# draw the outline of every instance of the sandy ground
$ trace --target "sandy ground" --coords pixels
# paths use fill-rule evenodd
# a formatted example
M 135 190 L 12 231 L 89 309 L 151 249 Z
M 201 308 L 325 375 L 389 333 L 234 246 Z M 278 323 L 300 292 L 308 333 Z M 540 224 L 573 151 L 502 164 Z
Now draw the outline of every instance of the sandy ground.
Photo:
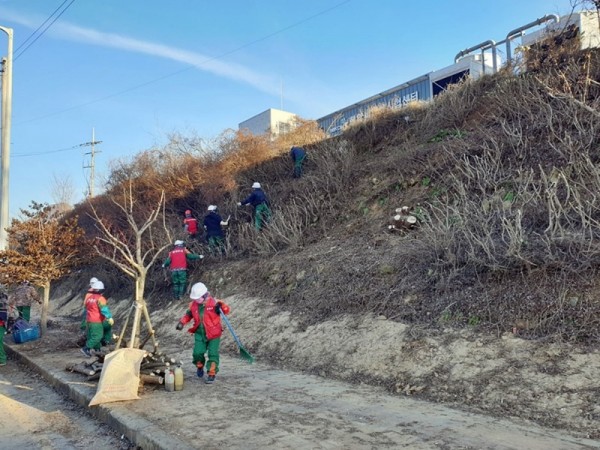
M 152 429 L 168 435 L 174 447 L 162 448 L 243 449 L 374 449 L 387 448 L 426 449 L 577 449 L 600 448 L 600 442 L 576 437 L 564 432 L 544 428 L 523 420 L 518 422 L 471 413 L 403 396 L 391 395 L 383 388 L 348 383 L 276 368 L 260 362 L 250 365 L 238 358 L 223 357 L 221 370 L 214 384 L 208 385 L 196 376 L 194 367 L 190 364 L 190 350 L 167 349 L 168 355 L 184 361 L 185 383 L 181 392 L 168 392 L 161 387 L 145 386 L 139 400 L 109 403 L 100 407 L 107 409 L 109 414 L 118 414 L 136 418 L 133 426 L 144 423 Z M 64 367 L 83 358 L 76 347 L 65 345 L 64 338 L 70 334 L 63 328 L 54 328 L 43 340 L 19 345 L 19 351 L 54 376 L 73 386 L 90 400 L 96 391 L 96 382 L 85 382 L 81 375 L 65 371 Z M 191 343 L 191 337 L 183 336 Z
M 204 448 L 516 448 L 600 448 L 598 439 L 600 357 L 597 351 L 579 352 L 567 345 L 546 345 L 541 342 L 527 341 L 513 335 L 481 336 L 467 330 L 419 330 L 379 317 L 348 317 L 304 329 L 293 317 L 261 299 L 236 296 L 225 299 L 232 307 L 230 320 L 245 345 L 259 361 L 251 366 L 236 358 L 225 358 L 216 384 L 209 387 L 196 378 L 191 364 L 185 364 L 186 386 L 183 392 L 148 391 L 140 401 L 127 402 L 136 412 L 196 446 Z M 164 349 L 184 361 L 190 362 L 193 336 L 175 330 L 175 325 L 186 307 L 186 302 L 172 303 L 164 308 L 150 312 L 153 324 Z M 62 328 L 59 341 L 46 340 L 37 351 L 52 352 L 52 345 L 76 362 L 80 357 Z M 54 312 L 55 316 L 77 315 L 81 304 L 77 299 L 62 304 Z M 238 355 L 234 342 L 225 331 L 222 348 L 224 354 Z M 111 307 L 118 315 L 129 310 L 129 301 L 112 301 Z M 190 428 L 190 415 L 198 417 L 198 426 Z M 70 330 L 74 330 L 76 322 L 71 321 Z
M 106 426 L 90 418 L 83 409 L 66 400 L 36 375 L 12 361 L 0 368 L 0 428 L 0 449 L 55 449 L 60 450 L 93 448 L 98 449 L 127 449 L 132 447 L 127 439 L 122 439 Z

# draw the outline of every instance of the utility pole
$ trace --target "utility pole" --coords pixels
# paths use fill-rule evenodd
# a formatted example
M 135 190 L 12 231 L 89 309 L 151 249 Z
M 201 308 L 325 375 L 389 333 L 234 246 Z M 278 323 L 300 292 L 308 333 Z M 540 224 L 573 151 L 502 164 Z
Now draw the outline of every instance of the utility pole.
M 90 166 L 84 166 L 84 168 L 90 168 L 90 177 L 88 198 L 94 198 L 94 187 L 95 179 L 94 181 L 95 173 L 95 154 L 101 151 L 96 152 L 95 145 L 103 142 L 101 141 L 95 141 L 95 130 L 93 127 L 92 132 L 92 138 L 91 142 L 84 143 L 79 146 L 91 146 L 91 151 L 84 154 L 90 155 Z
M 6 250 L 8 246 L 8 238 L 6 229 L 9 227 L 9 173 L 10 151 L 10 141 L 12 110 L 12 71 L 13 49 L 13 29 L 0 26 L 0 30 L 8 35 L 8 47 L 7 56 L 2 59 L 2 111 L 1 148 L 1 168 L 0 173 L 1 177 L 0 194 L 0 250 Z

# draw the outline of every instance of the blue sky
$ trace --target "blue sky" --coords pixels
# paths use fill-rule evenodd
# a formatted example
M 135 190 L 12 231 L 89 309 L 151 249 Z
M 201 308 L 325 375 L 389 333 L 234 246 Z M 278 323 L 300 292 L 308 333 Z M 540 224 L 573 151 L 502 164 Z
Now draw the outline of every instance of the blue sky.
M 174 0 L 167 2 L 148 0 L 68 0 L 62 7 L 69 7 L 28 49 L 35 36 L 23 43 L 62 4 L 64 0 L 0 0 L 0 25 L 14 29 L 13 104 L 10 185 L 10 210 L 13 215 L 33 201 L 52 203 L 53 178 L 70 179 L 75 189 L 74 202 L 82 201 L 87 188 L 90 147 L 76 147 L 91 140 L 93 127 L 100 145 L 96 146 L 96 193 L 101 189 L 98 181 L 107 175 L 110 161 L 165 143 L 168 133 L 178 132 L 210 138 L 269 108 L 281 108 L 312 120 L 426 73 L 450 65 L 459 51 L 490 39 L 501 41 L 509 31 L 547 14 L 567 14 L 571 9 L 571 0 L 426 0 L 232 0 L 228 1 Z M 0 56 L 6 56 L 7 36 L 0 32 Z

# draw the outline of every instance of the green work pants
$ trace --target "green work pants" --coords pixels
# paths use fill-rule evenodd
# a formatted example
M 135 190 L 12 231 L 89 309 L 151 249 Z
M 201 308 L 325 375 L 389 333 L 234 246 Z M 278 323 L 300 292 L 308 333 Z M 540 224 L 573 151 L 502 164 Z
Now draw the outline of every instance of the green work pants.
M 103 338 L 104 334 L 104 328 L 103 323 L 99 322 L 87 322 L 87 336 L 86 347 L 89 349 L 100 350 L 101 346 L 101 342 Z
M 206 368 L 206 372 L 210 371 L 213 362 L 215 365 L 215 374 L 218 373 L 220 360 L 219 356 L 220 338 L 210 340 L 206 340 L 206 336 L 202 327 L 201 326 L 195 334 L 195 342 L 193 350 L 193 362 L 196 367 L 201 368 Z M 205 359 L 205 352 L 208 356 L 208 360 Z
M 271 211 L 265 202 L 260 204 L 255 207 L 254 221 L 254 225 L 257 230 L 261 230 L 262 226 L 270 220 L 271 216 Z
M 112 341 L 112 327 L 106 320 L 102 323 L 103 327 L 103 337 L 101 343 L 101 344 L 105 345 L 109 345 Z
M 185 293 L 187 281 L 187 270 L 176 270 L 171 272 L 171 278 L 173 286 L 173 294 L 176 299 L 180 299 Z
M 17 309 L 19 313 L 19 316 L 28 322 L 30 321 L 31 313 L 31 306 L 18 306 Z
M 4 348 L 3 341 L 6 330 L 5 326 L 0 326 L 0 363 L 4 365 L 7 361 L 7 356 Z
M 302 175 L 303 171 L 302 169 L 304 161 L 306 157 L 307 156 L 304 156 L 294 161 L 294 177 L 299 179 Z
M 223 237 L 219 236 L 212 236 L 208 238 L 208 240 L 209 250 L 212 255 L 225 254 L 225 248 L 224 241 Z

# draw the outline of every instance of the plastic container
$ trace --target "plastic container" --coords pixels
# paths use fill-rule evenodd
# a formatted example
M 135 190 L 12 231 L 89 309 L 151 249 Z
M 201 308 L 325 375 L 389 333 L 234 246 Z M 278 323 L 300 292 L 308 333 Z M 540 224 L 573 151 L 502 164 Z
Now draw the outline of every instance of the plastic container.
M 179 391 L 183 390 L 184 379 L 182 367 L 178 366 L 174 369 L 174 387 L 175 391 Z
M 16 331 L 23 331 L 27 329 L 31 328 L 31 326 L 28 322 L 21 318 L 19 318 L 14 322 L 13 326 L 13 330 Z
M 165 375 L 165 389 L 170 392 L 171 392 L 175 390 L 175 376 L 172 369 L 168 368 L 166 368 Z
M 12 334 L 14 342 L 18 344 L 38 339 L 40 336 L 40 331 L 39 326 L 30 324 L 26 321 L 22 319 L 18 319 L 14 324 L 12 328 Z

